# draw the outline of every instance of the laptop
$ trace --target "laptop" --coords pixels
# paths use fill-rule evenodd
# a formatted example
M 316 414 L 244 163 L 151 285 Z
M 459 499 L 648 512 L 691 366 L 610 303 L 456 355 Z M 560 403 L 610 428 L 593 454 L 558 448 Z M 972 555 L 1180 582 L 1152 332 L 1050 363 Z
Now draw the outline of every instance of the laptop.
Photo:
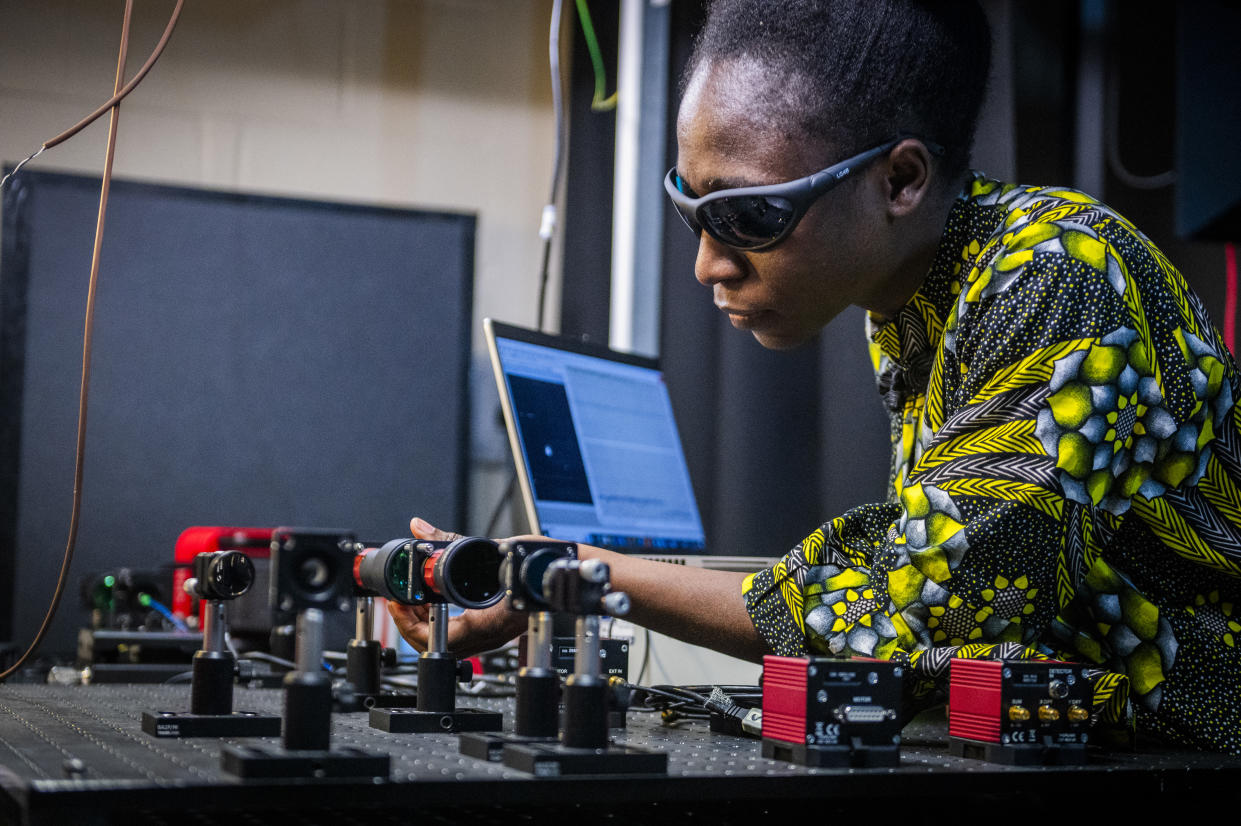
M 599 345 L 484 319 L 484 329 L 517 472 L 524 507 L 531 531 L 548 536 L 675 563 L 752 572 L 772 562 L 755 556 L 731 557 L 709 550 L 664 376 L 656 359 L 614 351 Z

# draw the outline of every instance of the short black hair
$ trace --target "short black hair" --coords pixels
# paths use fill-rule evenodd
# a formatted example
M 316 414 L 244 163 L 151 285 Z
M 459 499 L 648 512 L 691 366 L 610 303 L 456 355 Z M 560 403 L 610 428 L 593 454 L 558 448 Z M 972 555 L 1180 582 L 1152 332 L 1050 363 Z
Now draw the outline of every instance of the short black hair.
M 682 80 L 683 85 L 704 62 L 755 61 L 776 77 L 763 79 L 766 87 L 777 81 L 782 94 L 763 97 L 783 122 L 847 154 L 863 150 L 906 131 L 940 144 L 946 151 L 941 160 L 945 174 L 953 178 L 967 168 L 973 136 L 986 86 L 990 60 L 990 28 L 977 0 L 713 0 Z

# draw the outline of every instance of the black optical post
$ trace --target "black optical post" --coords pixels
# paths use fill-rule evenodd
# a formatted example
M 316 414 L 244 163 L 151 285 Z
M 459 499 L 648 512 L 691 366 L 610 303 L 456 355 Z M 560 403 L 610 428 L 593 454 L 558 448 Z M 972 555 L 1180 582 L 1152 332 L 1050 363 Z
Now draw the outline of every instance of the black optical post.
M 167 711 L 145 711 L 142 718 L 143 731 L 157 737 L 205 737 L 272 736 L 280 734 L 281 722 L 280 717 L 245 711 L 233 712 L 233 687 L 237 663 L 226 642 L 225 603 L 247 593 L 254 581 L 255 571 L 252 561 L 244 553 L 229 550 L 198 554 L 193 561 L 193 576 L 185 582 L 185 591 L 205 602 L 203 648 L 196 652 L 192 662 L 190 713 Z
M 508 605 L 512 610 L 529 612 L 527 629 L 526 664 L 517 674 L 513 732 L 467 733 L 458 738 L 460 753 L 479 759 L 498 761 L 505 745 L 542 741 L 555 742 L 559 731 L 560 679 L 552 664 L 553 618 L 545 592 L 546 573 L 553 564 L 562 560 L 576 560 L 576 546 L 570 543 L 547 541 L 532 542 L 505 542 L 499 547 L 505 558 L 499 572 Z
M 503 762 L 510 767 L 542 776 L 573 774 L 667 773 L 667 754 L 609 742 L 607 716 L 607 681 L 600 672 L 600 619 L 602 615 L 624 616 L 630 610 L 627 594 L 611 590 L 609 566 L 599 560 L 571 560 L 553 561 L 544 575 L 544 591 L 551 610 L 576 615 L 576 645 L 574 669 L 564 688 L 564 723 L 559 743 L 532 742 L 504 746 L 502 753 Z
M 345 710 L 354 711 L 381 707 L 415 707 L 417 699 L 414 693 L 399 693 L 382 688 L 382 668 L 395 662 L 392 650 L 383 648 L 380 642 L 373 638 L 374 616 L 374 597 L 369 593 L 362 593 L 355 598 L 355 636 L 346 646 L 346 674 L 347 690 L 336 697 L 338 705 Z
M 528 633 L 527 664 L 519 670 L 516 680 L 516 699 L 514 733 L 518 738 L 543 739 L 555 739 L 558 733 L 559 719 L 560 679 L 552 665 L 553 615 L 548 610 L 530 613 L 528 620 Z
M 419 659 L 416 709 L 371 708 L 370 726 L 384 731 L 398 733 L 446 733 L 470 731 L 499 731 L 502 727 L 502 713 L 456 706 L 456 683 L 472 679 L 472 666 L 449 653 L 447 641 L 449 603 L 469 609 L 485 608 L 495 604 L 504 596 L 499 584 L 500 550 L 493 540 L 469 536 L 448 543 L 409 539 L 390 542 L 374 556 L 363 560 L 357 568 L 366 587 L 379 588 L 405 604 L 427 604 L 429 611 L 429 648 Z
M 286 750 L 323 752 L 329 750 L 331 735 L 331 680 L 321 666 L 324 648 L 324 616 L 321 610 L 309 607 L 298 614 L 296 626 L 296 669 L 285 676 L 283 683 L 285 695 L 284 711 L 288 724 L 284 729 L 283 744 Z
M 325 611 L 348 611 L 352 606 L 352 569 L 357 545 L 352 534 L 330 530 L 278 528 L 272 535 L 272 603 L 278 615 L 296 614 L 296 669 L 284 677 L 283 749 L 277 749 L 262 745 L 227 745 L 220 751 L 223 771 L 245 778 L 344 777 L 389 777 L 390 757 L 351 747 L 331 749 L 332 680 L 323 670 Z
M 357 597 L 355 603 L 355 634 L 348 644 L 346 651 L 346 677 L 357 697 L 374 697 L 380 693 L 381 687 L 382 647 L 379 642 L 373 639 L 374 598 L 368 595 Z

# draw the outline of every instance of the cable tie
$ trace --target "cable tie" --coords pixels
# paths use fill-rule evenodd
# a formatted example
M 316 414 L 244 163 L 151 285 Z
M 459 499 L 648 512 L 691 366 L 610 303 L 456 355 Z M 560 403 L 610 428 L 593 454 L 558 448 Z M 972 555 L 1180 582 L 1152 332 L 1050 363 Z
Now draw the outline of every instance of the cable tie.
M 539 232 L 539 237 L 545 241 L 550 240 L 553 234 L 556 222 L 556 208 L 554 204 L 548 204 L 543 207 Z

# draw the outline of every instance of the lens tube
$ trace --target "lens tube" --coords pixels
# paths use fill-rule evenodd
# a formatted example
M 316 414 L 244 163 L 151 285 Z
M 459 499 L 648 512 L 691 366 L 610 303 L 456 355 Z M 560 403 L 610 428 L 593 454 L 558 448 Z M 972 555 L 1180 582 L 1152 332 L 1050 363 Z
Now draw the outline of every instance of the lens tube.
M 357 586 L 367 592 L 404 604 L 420 604 L 445 601 L 467 608 L 488 607 L 503 598 L 499 570 L 503 557 L 496 542 L 486 538 L 466 537 L 447 543 L 413 539 L 398 539 L 390 541 L 378 549 L 366 549 L 355 558 L 354 577 Z
M 420 566 L 416 566 L 416 558 L 421 555 L 415 553 L 416 540 L 406 538 L 391 540 L 378 549 L 369 548 L 359 553 L 354 562 L 354 578 L 358 587 L 369 593 L 404 604 L 418 604 L 426 601 Z
M 476 537 L 464 537 L 453 542 L 429 559 L 431 576 L 426 578 L 432 583 L 435 590 L 449 602 L 465 608 L 483 608 L 494 604 L 502 598 L 503 592 L 500 583 L 499 570 L 503 557 L 496 542 L 489 539 Z

